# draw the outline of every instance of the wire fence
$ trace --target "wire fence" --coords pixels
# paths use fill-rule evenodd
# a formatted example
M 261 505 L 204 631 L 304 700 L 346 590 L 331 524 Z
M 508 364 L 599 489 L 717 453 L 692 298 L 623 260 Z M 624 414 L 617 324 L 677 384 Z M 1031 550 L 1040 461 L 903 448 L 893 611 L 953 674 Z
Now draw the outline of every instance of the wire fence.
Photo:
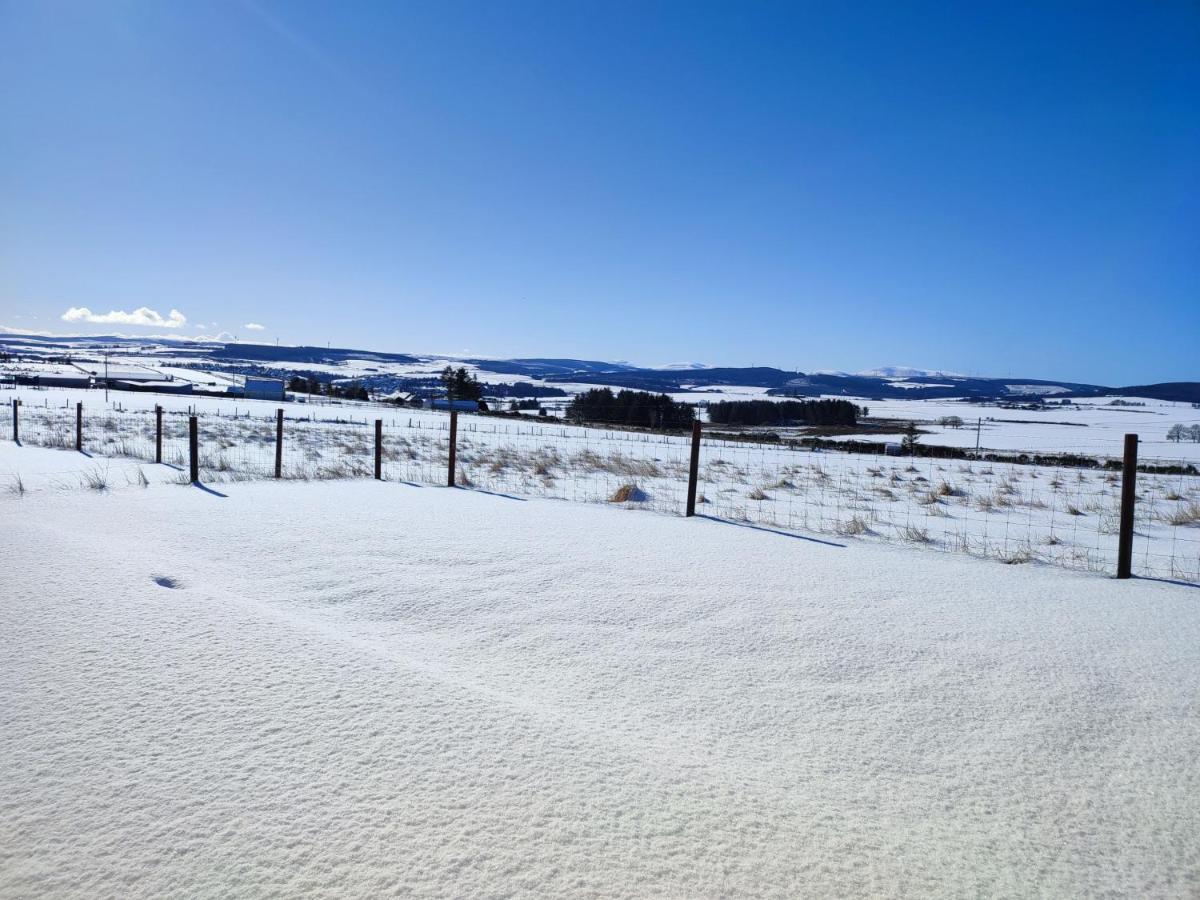
M 834 452 L 784 443 L 758 443 L 704 436 L 698 444 L 697 514 L 764 527 L 890 543 L 997 559 L 1009 563 L 1039 562 L 1095 572 L 1115 572 L 1121 516 L 1121 472 L 1103 465 L 1035 465 L 1012 462 Z M 620 505 L 682 516 L 687 504 L 691 439 L 686 436 L 465 416 L 457 418 L 455 482 L 460 487 L 511 495 Z M 201 482 L 224 482 L 275 477 L 296 480 L 372 477 L 376 463 L 375 419 L 369 415 L 318 418 L 318 413 L 284 419 L 282 444 L 277 446 L 277 416 L 243 412 L 198 415 L 197 463 Z M 1177 459 L 1139 459 L 1133 535 L 1133 572 L 1141 576 L 1200 583 L 1200 478 L 1193 463 Z M 157 458 L 158 426 L 155 410 L 86 410 L 80 423 L 76 407 L 28 406 L 18 410 L 19 439 L 30 445 L 82 451 L 90 455 L 154 462 Z M 452 425 L 449 414 L 401 411 L 382 417 L 378 453 L 382 479 L 432 485 L 448 483 Z M 161 463 L 178 469 L 180 482 L 190 481 L 189 411 L 162 411 Z M 0 438 L 12 438 L 13 409 L 0 405 Z

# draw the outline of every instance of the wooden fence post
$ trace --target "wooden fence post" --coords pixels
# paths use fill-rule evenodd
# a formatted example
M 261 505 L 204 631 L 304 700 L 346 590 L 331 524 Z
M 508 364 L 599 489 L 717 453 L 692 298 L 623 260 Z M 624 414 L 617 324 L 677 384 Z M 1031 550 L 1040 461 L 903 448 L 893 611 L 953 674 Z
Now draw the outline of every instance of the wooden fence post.
M 698 475 L 701 435 L 701 423 L 697 418 L 693 423 L 688 487 L 687 496 L 686 517 L 694 517 L 697 495 Z
M 19 443 L 19 415 L 18 411 L 20 403 L 19 399 L 13 397 L 12 404 L 12 423 L 13 443 Z
M 190 467 L 190 479 L 192 483 L 199 483 L 198 436 L 198 426 L 197 417 L 193 415 L 189 417 L 189 445 Z
M 77 401 L 76 408 L 76 436 L 75 447 L 78 452 L 82 452 L 83 448 L 82 433 L 82 403 Z
M 1132 559 L 1136 495 L 1135 491 L 1137 459 L 1138 434 L 1126 434 L 1124 440 L 1124 453 L 1121 490 L 1120 525 L 1117 570 L 1116 578 L 1121 579 L 1132 578 Z
M 162 464 L 162 434 L 163 410 L 162 406 L 156 404 L 155 410 L 156 424 L 155 451 L 155 460 L 156 464 Z
M 374 476 L 376 480 L 382 480 L 382 443 L 383 419 L 375 419 L 375 446 L 374 469 Z
M 457 411 L 451 408 L 450 415 L 449 442 L 448 461 L 448 478 L 447 485 L 453 488 L 456 484 L 456 449 L 457 427 Z
M 277 409 L 276 422 L 275 468 L 274 477 L 279 480 L 282 476 L 283 448 L 283 435 L 284 409 Z

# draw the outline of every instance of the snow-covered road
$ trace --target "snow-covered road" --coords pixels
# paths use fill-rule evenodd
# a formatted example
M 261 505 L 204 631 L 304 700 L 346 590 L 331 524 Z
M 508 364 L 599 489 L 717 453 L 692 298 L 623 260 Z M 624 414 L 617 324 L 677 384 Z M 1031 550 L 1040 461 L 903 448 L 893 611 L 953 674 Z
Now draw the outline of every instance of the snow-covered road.
M 1200 882 L 1200 590 L 852 542 L 814 540 L 719 522 L 440 488 L 360 482 L 219 484 L 220 495 L 170 483 L 96 491 L 47 488 L 0 496 L 5 569 L 0 597 L 0 896 L 781 896 L 1197 896 Z

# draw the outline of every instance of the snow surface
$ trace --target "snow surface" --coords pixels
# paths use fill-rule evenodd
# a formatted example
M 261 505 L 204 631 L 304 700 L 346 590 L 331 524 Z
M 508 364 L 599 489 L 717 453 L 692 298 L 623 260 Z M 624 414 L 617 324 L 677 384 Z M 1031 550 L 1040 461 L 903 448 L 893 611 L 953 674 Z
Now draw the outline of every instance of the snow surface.
M 331 896 L 1075 896 L 1195 897 L 1200 890 L 1200 611 L 1197 589 L 792 536 L 720 522 L 386 482 L 220 484 L 220 492 L 167 484 L 96 491 L 49 485 L 0 497 L 6 568 L 0 615 L 0 897 Z M 36 466 L 76 455 L 26 447 Z

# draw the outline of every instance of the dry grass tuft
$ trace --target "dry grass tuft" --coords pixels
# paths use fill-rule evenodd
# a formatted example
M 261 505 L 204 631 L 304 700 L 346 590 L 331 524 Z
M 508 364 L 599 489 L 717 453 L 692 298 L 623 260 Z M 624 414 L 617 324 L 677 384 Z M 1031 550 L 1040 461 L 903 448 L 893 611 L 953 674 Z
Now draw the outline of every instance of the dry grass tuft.
M 648 501 L 651 497 L 637 485 L 633 483 L 627 483 L 620 486 L 610 497 L 608 502 L 619 503 L 639 503 Z
M 860 535 L 865 533 L 869 530 L 867 522 L 860 516 L 855 515 L 837 526 L 837 532 L 842 535 L 851 536 Z
M 1175 526 L 1179 526 L 1200 525 L 1200 503 L 1191 502 L 1186 506 L 1174 510 L 1168 515 L 1167 520 L 1168 524 Z

